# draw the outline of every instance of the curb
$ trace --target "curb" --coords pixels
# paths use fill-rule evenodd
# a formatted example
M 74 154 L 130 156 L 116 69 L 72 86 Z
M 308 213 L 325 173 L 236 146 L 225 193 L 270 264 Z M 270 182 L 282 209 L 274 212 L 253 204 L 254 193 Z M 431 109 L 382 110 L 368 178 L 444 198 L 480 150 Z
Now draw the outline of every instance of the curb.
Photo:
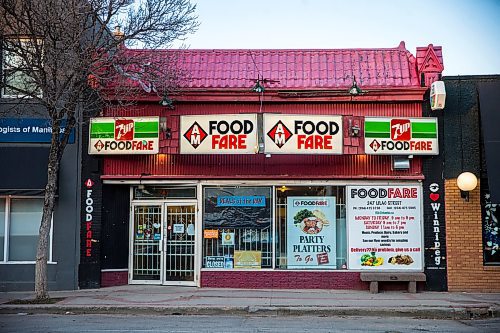
M 160 316 L 171 315 L 211 315 L 234 316 L 311 316 L 322 317 L 349 316 L 406 317 L 432 319 L 451 319 L 462 320 L 496 318 L 500 317 L 500 307 L 414 307 L 380 308 L 340 307 L 277 307 L 255 306 L 233 307 L 195 307 L 189 306 L 185 307 L 123 306 L 66 306 L 34 305 L 23 306 L 15 305 L 11 306 L 0 306 L 0 314 L 16 314 L 20 313 L 37 314 L 59 314 L 74 315 L 97 314 L 144 315 L 156 315 Z

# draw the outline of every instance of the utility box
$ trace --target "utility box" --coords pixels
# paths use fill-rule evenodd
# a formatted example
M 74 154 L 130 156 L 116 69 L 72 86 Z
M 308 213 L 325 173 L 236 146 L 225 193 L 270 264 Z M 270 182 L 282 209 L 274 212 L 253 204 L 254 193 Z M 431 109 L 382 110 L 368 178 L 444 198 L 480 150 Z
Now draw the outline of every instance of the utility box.
M 439 110 L 444 109 L 445 105 L 446 94 L 445 85 L 443 81 L 436 81 L 431 84 L 430 97 L 431 110 Z

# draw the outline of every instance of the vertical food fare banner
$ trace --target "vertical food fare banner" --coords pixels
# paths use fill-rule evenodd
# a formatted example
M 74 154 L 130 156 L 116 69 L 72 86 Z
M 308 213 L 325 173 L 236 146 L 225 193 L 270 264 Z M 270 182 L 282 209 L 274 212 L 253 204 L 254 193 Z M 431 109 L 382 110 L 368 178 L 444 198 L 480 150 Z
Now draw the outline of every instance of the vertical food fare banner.
M 157 154 L 159 151 L 159 117 L 121 118 L 102 117 L 100 118 L 90 118 L 89 145 L 88 154 L 99 154 L 103 155 L 112 154 Z
M 336 268 L 336 197 L 287 197 L 287 260 L 289 269 L 301 269 L 305 268 L 320 269 L 332 269 Z
M 365 150 L 366 154 L 382 155 L 439 155 L 438 138 L 438 129 L 437 118 L 393 118 L 371 117 L 365 117 Z
M 423 270 L 422 256 L 421 187 L 408 185 L 380 186 L 347 186 L 347 213 L 349 260 L 349 269 L 374 270 Z
M 258 152 L 257 135 L 257 114 L 219 114 L 217 115 L 211 115 L 181 116 L 181 125 L 180 150 L 181 154 L 254 154 Z
M 278 154 L 343 154 L 343 141 L 342 116 L 310 115 L 292 115 L 270 114 L 264 114 L 264 135 L 265 153 Z

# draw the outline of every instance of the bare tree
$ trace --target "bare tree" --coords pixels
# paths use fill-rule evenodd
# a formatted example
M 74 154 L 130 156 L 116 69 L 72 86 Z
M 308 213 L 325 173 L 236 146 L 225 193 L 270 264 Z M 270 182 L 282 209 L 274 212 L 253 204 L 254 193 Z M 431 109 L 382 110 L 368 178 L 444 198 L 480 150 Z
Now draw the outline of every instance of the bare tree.
M 57 186 L 57 177 L 61 159 L 71 131 L 84 115 L 100 109 L 110 101 L 130 100 L 134 93 L 145 91 L 160 96 L 176 86 L 179 76 L 163 55 L 169 52 L 141 52 L 137 47 L 150 49 L 167 48 L 176 40 L 184 38 L 198 28 L 195 6 L 185 0 L 0 0 L 0 34 L 4 55 L 4 79 L 0 85 L 4 94 L 14 98 L 19 103 L 35 103 L 41 106 L 45 114 L 52 122 L 52 136 L 49 155 L 43 212 L 39 233 L 39 240 L 36 256 L 35 295 L 37 301 L 48 298 L 47 272 L 48 240 L 51 218 L 54 209 Z M 60 127 L 64 120 L 66 126 Z

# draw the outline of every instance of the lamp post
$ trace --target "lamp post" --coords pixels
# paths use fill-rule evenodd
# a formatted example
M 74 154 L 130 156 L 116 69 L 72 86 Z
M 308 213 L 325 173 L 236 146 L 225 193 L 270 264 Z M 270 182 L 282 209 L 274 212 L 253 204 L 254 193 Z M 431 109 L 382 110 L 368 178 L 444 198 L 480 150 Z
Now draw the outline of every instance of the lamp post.
M 468 202 L 469 200 L 469 191 L 471 191 L 475 189 L 477 185 L 477 178 L 473 173 L 469 172 L 463 172 L 458 176 L 457 181 L 457 185 L 461 192 L 461 196 L 464 200 Z

